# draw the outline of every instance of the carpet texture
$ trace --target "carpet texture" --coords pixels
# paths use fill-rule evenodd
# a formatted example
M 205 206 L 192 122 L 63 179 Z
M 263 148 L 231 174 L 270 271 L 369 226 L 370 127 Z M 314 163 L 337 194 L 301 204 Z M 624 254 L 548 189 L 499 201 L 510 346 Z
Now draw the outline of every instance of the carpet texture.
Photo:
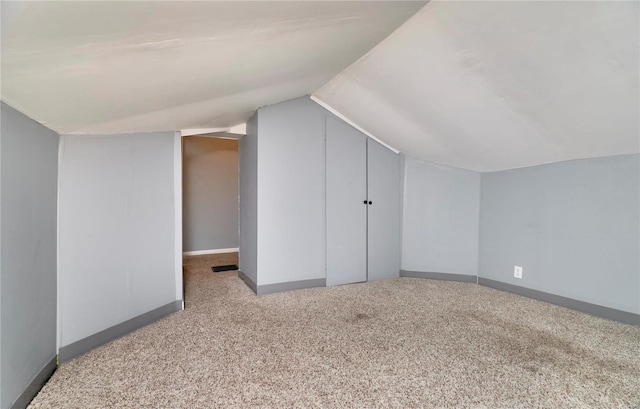
M 211 273 L 211 265 L 237 263 L 235 255 L 191 257 L 185 261 L 186 309 L 63 364 L 31 404 L 29 408 L 210 408 L 214 407 L 425 408 L 640 408 L 640 329 L 470 283 L 438 281 L 407 278 L 327 288 L 319 288 L 256 297 L 234 272 Z

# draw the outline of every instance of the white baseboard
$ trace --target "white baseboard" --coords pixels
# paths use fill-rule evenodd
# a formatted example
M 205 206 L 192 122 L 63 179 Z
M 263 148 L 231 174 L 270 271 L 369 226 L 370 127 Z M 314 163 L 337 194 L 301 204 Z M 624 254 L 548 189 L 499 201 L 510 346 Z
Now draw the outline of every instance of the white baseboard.
M 212 249 L 206 250 L 192 251 L 182 252 L 183 256 L 192 256 L 199 255 L 216 254 L 227 253 L 238 252 L 240 248 L 225 248 L 221 249 Z

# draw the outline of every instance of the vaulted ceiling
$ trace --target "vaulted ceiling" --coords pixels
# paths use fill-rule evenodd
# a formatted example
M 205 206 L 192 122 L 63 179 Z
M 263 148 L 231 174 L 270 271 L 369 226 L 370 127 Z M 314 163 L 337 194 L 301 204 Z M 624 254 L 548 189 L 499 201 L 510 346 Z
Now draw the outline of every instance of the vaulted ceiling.
M 430 161 L 480 171 L 491 171 L 573 159 L 640 152 L 639 62 L 640 40 L 639 24 L 640 14 L 639 2 L 482 2 L 431 2 L 365 57 L 344 71 L 316 92 L 316 96 L 341 113 L 399 150 Z
M 311 94 L 387 144 L 413 156 L 438 163 L 480 171 L 501 170 L 571 159 L 640 152 L 640 2 L 435 2 L 278 2 L 172 2 L 2 2 L 2 100 L 60 133 L 106 133 L 197 128 L 224 128 L 243 122 L 260 106 Z
M 376 45 L 423 6 L 423 2 L 260 2 L 154 1 L 135 2 L 117 1 L 55 1 L 51 2 L 2 2 L 2 98 L 15 108 L 61 133 L 105 133 L 226 127 L 243 122 L 259 107 L 312 93 Z

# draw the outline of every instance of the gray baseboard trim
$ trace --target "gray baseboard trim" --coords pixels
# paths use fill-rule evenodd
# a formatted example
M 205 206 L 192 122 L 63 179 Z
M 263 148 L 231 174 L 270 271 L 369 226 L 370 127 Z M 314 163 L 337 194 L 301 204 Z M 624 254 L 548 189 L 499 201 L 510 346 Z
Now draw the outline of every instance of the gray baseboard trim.
M 478 277 L 478 284 L 499 290 L 517 294 L 530 298 L 593 315 L 599 317 L 627 324 L 636 325 L 640 325 L 640 314 L 637 314 L 585 302 L 532 289 L 481 277 Z
M 423 272 L 404 270 L 400 270 L 400 277 L 416 278 L 429 279 L 451 281 L 468 282 L 477 283 L 477 276 L 473 275 L 456 274 L 446 273 L 427 272 Z
M 246 285 L 257 295 L 262 295 L 283 292 L 302 289 L 320 287 L 326 287 L 326 279 L 319 279 L 305 280 L 272 284 L 258 286 L 254 281 L 241 271 L 238 271 L 238 277 L 245 282 Z
M 275 293 L 309 288 L 322 287 L 326 287 L 326 278 L 316 279 L 287 282 L 264 285 L 258 286 L 257 290 L 257 295 L 263 295 Z
M 70 360 L 80 355 L 138 329 L 178 311 L 183 310 L 183 305 L 182 300 L 177 300 L 140 315 L 90 336 L 60 348 L 59 353 L 59 363 L 61 364 Z
M 45 366 L 34 378 L 23 392 L 13 403 L 10 407 L 10 409 L 25 409 L 53 374 L 57 367 L 56 357 L 49 361 Z
M 238 277 L 245 282 L 245 283 L 253 292 L 257 294 L 257 287 L 256 283 L 251 280 L 246 274 L 239 270 L 238 271 Z

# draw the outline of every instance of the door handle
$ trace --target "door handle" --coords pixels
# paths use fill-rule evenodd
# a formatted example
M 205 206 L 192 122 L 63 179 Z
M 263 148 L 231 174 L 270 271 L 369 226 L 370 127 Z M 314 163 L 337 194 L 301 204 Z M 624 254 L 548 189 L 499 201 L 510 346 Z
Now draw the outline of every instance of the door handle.
M 363 200 L 365 201 L 362 203 L 367 204 L 368 203 L 367 200 Z
M 370 201 L 364 200 L 363 203 L 366 204 L 371 205 L 372 203 L 372 201 Z
M 372 201 L 369 201 L 368 204 L 371 205 L 372 205 Z

